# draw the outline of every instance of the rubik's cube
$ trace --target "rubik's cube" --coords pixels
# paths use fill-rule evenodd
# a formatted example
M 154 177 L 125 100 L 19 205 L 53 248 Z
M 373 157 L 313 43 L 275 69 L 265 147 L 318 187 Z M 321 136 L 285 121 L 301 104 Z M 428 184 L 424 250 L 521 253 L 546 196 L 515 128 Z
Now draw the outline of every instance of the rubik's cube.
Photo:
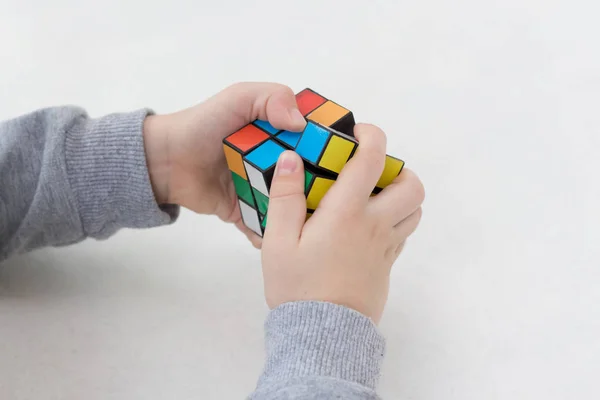
M 358 142 L 353 135 L 355 120 L 351 111 L 309 89 L 305 89 L 296 95 L 299 110 L 307 120 L 307 124 L 303 132 L 293 132 L 276 129 L 266 121 L 256 120 L 223 139 L 225 156 L 232 176 L 244 224 L 258 235 L 262 236 L 266 227 L 271 183 L 278 158 L 286 150 L 293 150 L 299 154 L 304 161 L 305 173 L 305 193 L 307 201 L 307 219 L 312 214 L 347 162 L 352 157 L 358 146 Z M 404 161 L 387 155 L 384 171 L 372 193 L 378 193 L 398 176 L 404 167 Z

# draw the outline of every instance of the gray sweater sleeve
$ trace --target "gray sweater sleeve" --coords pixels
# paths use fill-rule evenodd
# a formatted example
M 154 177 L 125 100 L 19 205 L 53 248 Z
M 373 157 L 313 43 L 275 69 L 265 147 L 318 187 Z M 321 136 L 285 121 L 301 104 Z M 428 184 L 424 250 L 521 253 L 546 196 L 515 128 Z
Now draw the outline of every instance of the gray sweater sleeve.
M 249 399 L 256 400 L 293 399 L 298 400 L 326 399 L 369 400 L 379 399 L 375 390 L 385 349 L 385 341 L 372 321 L 360 313 L 342 306 L 323 302 L 295 302 L 281 305 L 270 312 L 265 325 L 267 354 L 265 368 L 255 391 Z
M 0 124 L 0 262 L 12 255 L 47 246 L 63 246 L 89 238 L 106 239 L 121 228 L 146 228 L 168 224 L 176 220 L 179 210 L 176 206 L 160 206 L 156 204 L 146 166 L 142 129 L 148 110 L 110 115 L 95 119 L 88 117 L 84 110 L 76 107 L 62 107 L 41 110 Z M 335 304 L 314 302 L 296 302 L 282 305 L 271 312 L 265 324 L 267 357 L 263 373 L 254 392 L 249 397 L 253 400 L 290 399 L 378 399 L 374 391 L 384 350 L 384 340 L 370 320 L 357 312 Z
M 150 111 L 145 110 L 123 114 L 113 114 L 93 120 L 82 109 L 75 107 L 59 107 L 42 110 L 0 123 L 0 262 L 9 256 L 45 246 L 60 246 L 74 243 L 89 237 L 100 239 L 107 238 L 121 228 L 144 228 L 167 224 L 174 221 L 179 213 L 176 206 L 159 207 L 155 202 L 146 165 L 142 133 L 143 120 Z

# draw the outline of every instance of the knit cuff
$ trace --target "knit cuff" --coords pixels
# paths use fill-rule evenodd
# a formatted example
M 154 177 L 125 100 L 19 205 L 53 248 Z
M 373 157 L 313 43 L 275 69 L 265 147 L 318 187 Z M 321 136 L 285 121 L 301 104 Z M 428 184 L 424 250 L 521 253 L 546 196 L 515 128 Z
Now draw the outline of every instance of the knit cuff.
M 173 205 L 159 206 L 156 201 L 151 184 L 146 161 L 143 137 L 143 123 L 150 110 L 141 110 L 133 113 L 113 114 L 97 119 L 89 119 L 83 118 L 66 132 L 65 146 L 67 170 L 70 184 L 75 195 L 81 220 L 86 235 L 97 238 L 107 238 L 121 228 L 146 228 L 173 223 L 179 214 L 179 207 Z
M 358 312 L 342 306 L 324 302 L 295 302 L 282 305 L 271 311 L 265 325 L 266 337 L 267 360 L 264 373 L 259 384 L 278 381 L 284 381 L 301 376 L 314 376 L 331 377 L 358 383 L 374 390 L 378 380 L 385 349 L 385 340 L 371 320 Z

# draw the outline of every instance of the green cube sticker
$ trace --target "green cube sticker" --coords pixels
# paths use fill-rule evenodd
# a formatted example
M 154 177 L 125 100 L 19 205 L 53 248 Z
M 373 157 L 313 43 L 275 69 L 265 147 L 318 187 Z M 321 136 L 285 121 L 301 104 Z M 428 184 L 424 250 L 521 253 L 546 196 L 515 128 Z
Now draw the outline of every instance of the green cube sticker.
M 266 214 L 268 208 L 269 198 L 259 191 L 254 188 L 252 188 L 252 189 L 257 206 L 259 212 L 264 215 Z
M 314 175 L 306 170 L 305 171 L 305 193 L 308 193 L 308 189 L 314 177 Z
M 235 190 L 239 198 L 240 198 L 250 205 L 254 206 L 255 204 L 254 199 L 252 195 L 252 190 L 249 182 L 244 179 L 232 171 L 232 179 L 234 184 Z
M 267 218 L 266 214 L 262 219 L 261 223 L 261 227 L 264 229 L 262 230 L 266 229 Z

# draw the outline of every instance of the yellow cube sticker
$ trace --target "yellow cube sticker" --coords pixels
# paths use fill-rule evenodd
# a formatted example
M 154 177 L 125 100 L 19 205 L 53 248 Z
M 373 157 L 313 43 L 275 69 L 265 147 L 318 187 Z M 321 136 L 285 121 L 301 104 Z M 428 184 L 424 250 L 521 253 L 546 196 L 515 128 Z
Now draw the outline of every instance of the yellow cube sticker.
M 339 174 L 348 160 L 356 146 L 356 143 L 341 137 L 333 135 L 330 140 L 319 162 L 319 166 Z
M 386 156 L 385 165 L 384 170 L 376 186 L 383 189 L 391 183 L 400 173 L 404 165 L 403 161 L 390 156 Z
M 327 192 L 331 187 L 335 181 L 330 179 L 320 177 L 316 177 L 314 182 L 308 194 L 307 199 L 307 208 L 312 209 L 317 209 L 318 205 Z

